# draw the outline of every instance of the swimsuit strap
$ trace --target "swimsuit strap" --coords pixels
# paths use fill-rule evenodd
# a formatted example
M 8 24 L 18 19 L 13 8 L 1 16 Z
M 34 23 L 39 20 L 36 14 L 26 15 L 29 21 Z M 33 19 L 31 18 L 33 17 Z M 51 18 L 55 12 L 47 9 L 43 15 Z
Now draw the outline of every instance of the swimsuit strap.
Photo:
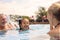
M 56 28 L 59 24 L 60 26 L 60 23 L 58 23 L 55 27 Z

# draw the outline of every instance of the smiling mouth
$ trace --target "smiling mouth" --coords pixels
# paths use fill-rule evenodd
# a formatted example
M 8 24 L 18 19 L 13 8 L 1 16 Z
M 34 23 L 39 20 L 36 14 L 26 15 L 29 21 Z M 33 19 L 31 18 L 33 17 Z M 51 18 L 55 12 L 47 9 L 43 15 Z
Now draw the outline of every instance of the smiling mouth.
M 30 26 L 23 26 L 27 28 Z

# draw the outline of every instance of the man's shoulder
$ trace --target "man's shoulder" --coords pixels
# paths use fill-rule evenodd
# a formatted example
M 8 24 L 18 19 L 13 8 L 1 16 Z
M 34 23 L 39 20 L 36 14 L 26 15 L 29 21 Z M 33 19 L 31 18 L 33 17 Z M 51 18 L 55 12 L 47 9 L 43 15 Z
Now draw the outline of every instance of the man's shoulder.
M 13 28 L 14 29 L 18 29 L 19 27 L 20 26 L 16 23 L 8 23 L 8 26 Z

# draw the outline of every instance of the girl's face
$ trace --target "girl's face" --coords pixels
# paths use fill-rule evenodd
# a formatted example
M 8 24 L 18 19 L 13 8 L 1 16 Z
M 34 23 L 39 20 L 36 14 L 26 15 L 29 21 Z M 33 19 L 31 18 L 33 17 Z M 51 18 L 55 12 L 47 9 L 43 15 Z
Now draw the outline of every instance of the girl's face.
M 21 28 L 25 30 L 29 29 L 29 20 L 27 19 L 23 19 L 25 20 L 22 20 Z

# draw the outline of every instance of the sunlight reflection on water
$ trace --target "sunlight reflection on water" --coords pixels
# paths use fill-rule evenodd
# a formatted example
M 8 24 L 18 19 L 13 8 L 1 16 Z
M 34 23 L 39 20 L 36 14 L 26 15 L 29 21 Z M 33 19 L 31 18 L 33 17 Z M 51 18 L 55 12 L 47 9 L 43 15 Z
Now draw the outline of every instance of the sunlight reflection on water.
M 10 30 L 6 32 L 0 32 L 0 40 L 50 40 L 49 34 L 48 36 L 47 33 L 49 30 L 50 29 L 49 24 L 35 24 L 37 25 L 32 25 L 28 26 L 30 27 L 30 30 L 24 31 L 19 32 L 19 30 Z

